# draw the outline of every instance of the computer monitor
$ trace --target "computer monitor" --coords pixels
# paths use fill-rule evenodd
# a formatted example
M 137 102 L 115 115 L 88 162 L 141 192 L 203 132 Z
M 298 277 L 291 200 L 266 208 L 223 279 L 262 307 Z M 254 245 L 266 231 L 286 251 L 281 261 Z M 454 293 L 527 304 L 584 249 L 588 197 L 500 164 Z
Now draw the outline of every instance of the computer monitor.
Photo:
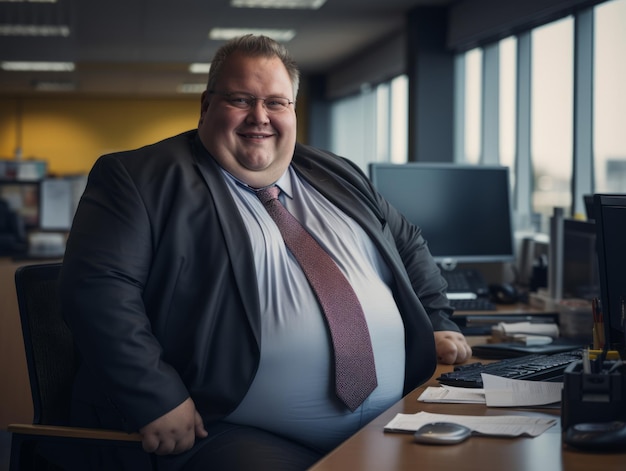
M 594 194 L 594 214 L 597 238 L 597 251 L 601 290 L 601 301 L 605 331 L 605 342 L 611 348 L 624 353 L 625 347 L 625 337 L 624 305 L 626 298 L 626 195 Z
M 401 164 L 372 163 L 369 167 L 370 177 L 376 189 L 412 223 L 420 227 L 435 260 L 444 267 L 453 267 L 458 263 L 507 262 L 513 261 L 515 256 L 513 235 L 508 167 L 442 163 L 420 163 Z
M 583 195 L 583 199 L 585 208 L 585 211 L 587 219 L 592 221 L 595 219 L 594 216 L 594 200 L 593 195 Z
M 40 219 L 39 202 L 39 183 L 36 181 L 28 181 L 9 180 L 0 182 L 0 198 L 8 203 L 9 207 L 19 215 L 27 231 L 38 228 Z
M 577 298 L 589 300 L 600 296 L 600 287 L 597 256 L 596 251 L 596 228 L 593 221 L 585 221 L 573 219 L 563 219 L 563 246 L 562 295 L 563 299 L 572 298 Z
M 61 178 L 45 178 L 40 181 L 40 200 L 39 205 L 40 209 L 39 224 L 39 229 L 45 231 L 57 231 L 66 232 L 70 230 L 74 215 L 78 205 L 78 202 L 86 184 L 86 176 L 79 175 Z

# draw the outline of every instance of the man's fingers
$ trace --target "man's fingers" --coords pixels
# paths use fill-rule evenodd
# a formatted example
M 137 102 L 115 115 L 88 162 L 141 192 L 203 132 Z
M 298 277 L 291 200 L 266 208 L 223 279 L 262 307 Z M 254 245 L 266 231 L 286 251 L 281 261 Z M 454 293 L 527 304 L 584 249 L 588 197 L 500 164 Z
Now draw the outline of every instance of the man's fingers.
M 142 443 L 144 451 L 161 455 L 178 454 L 188 450 L 193 447 L 195 440 L 193 436 L 190 436 L 178 439 L 171 437 L 164 439 L 160 439 L 156 436 L 149 437 L 144 437 Z
M 156 452 L 159 446 L 159 440 L 157 436 L 153 435 L 144 435 L 142 439 L 142 446 L 144 451 L 148 453 L 151 453 Z
M 456 344 L 450 340 L 441 340 L 438 347 L 439 359 L 442 363 L 450 364 L 454 363 L 456 359 L 458 354 L 458 350 Z
M 196 410 L 195 417 L 195 436 L 199 438 L 205 438 L 209 435 L 205 428 L 204 425 L 202 418 L 198 412 Z

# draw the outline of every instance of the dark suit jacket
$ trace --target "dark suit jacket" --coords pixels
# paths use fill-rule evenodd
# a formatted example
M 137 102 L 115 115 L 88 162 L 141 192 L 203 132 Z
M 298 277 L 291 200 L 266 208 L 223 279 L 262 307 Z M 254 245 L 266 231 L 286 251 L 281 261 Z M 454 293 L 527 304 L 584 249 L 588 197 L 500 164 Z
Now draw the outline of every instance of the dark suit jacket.
M 191 395 L 204 420 L 215 420 L 231 412 L 245 395 L 258 367 L 261 338 L 259 303 L 252 252 L 245 227 L 216 163 L 201 144 L 194 130 L 139 149 L 103 156 L 94 164 L 69 237 L 61 277 L 61 295 L 66 319 L 74 333 L 83 361 L 76 381 L 75 400 L 95 406 L 107 420 L 106 426 L 135 430 L 167 412 Z M 298 174 L 364 227 L 388 264 L 394 276 L 393 292 L 406 328 L 406 393 L 430 377 L 437 363 L 432 330 L 456 330 L 443 290 L 445 285 L 418 229 L 408 223 L 375 192 L 370 182 L 354 164 L 337 156 L 303 145 L 296 146 L 292 164 Z

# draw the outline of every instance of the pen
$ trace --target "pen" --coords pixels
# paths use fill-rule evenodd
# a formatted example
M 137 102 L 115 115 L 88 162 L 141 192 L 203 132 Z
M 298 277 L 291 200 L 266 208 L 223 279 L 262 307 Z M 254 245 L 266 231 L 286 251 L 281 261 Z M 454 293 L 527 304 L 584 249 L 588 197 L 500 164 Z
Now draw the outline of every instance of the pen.
M 586 347 L 583 351 L 583 356 L 582 360 L 583 368 L 583 374 L 587 374 L 591 373 L 591 369 L 589 353 L 589 349 Z
M 592 329 L 593 339 L 593 350 L 600 350 L 603 346 L 603 322 L 602 315 L 599 298 L 595 297 L 592 301 L 593 331 Z
M 597 297 L 592 299 L 593 332 L 593 349 L 601 349 L 604 347 L 605 341 L 603 314 L 600 300 Z

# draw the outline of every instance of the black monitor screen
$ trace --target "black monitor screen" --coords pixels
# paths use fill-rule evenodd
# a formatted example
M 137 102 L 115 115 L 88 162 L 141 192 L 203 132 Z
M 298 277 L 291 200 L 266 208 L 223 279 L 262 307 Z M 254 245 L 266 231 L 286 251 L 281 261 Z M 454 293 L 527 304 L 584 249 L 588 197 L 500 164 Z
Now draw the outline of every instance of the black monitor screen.
M 563 226 L 563 298 L 579 298 L 590 300 L 600 296 L 600 288 L 596 248 L 596 230 L 594 222 L 571 219 L 564 219 Z
M 369 168 L 371 180 L 378 191 L 412 223 L 420 227 L 435 260 L 441 264 L 451 264 L 469 262 L 494 262 L 513 261 L 514 250 L 508 168 L 500 166 L 464 165 L 447 163 L 422 163 L 390 164 L 372 163 Z
M 602 307 L 605 330 L 605 337 L 610 347 L 619 350 L 624 350 L 624 309 L 623 302 L 626 303 L 626 195 L 605 195 L 595 194 L 594 199 L 594 214 L 597 236 L 597 250 L 600 278 Z

